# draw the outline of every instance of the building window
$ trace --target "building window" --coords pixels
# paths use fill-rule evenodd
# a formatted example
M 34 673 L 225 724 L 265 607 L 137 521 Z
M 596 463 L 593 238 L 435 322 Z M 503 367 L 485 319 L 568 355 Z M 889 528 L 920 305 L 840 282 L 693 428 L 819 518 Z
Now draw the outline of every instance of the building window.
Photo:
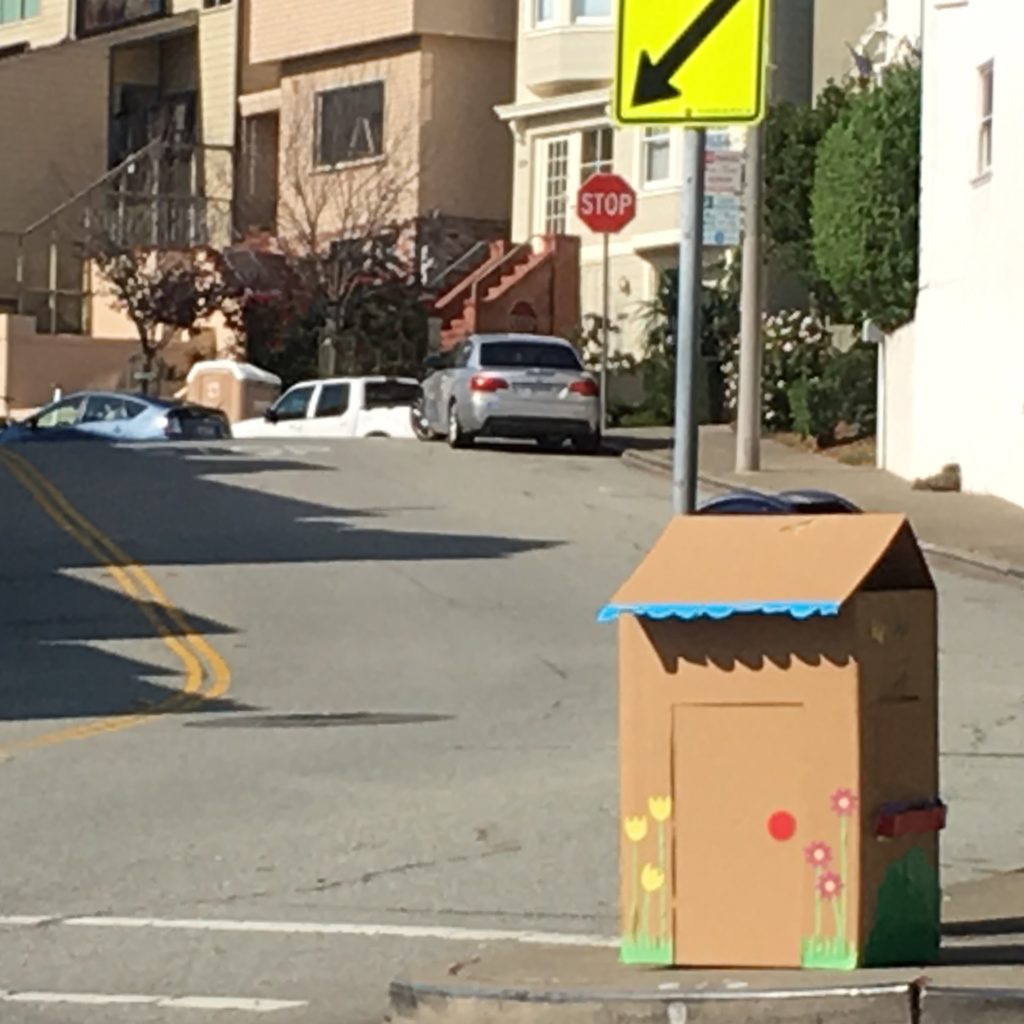
M 40 16 L 40 0 L 0 0 L 0 24 L 6 24 L 20 21 Z
M 993 159 L 994 96 L 994 64 L 990 62 L 980 69 L 981 102 L 978 157 L 978 172 L 981 177 L 991 172 Z
M 533 0 L 534 6 L 534 24 L 540 25 L 554 21 L 555 11 L 555 0 Z
M 544 230 L 546 234 L 565 234 L 567 223 L 569 172 L 569 139 L 548 140 L 545 165 L 544 220 Z
M 232 0 L 203 0 L 203 9 L 208 10 L 229 6 Z
M 609 20 L 611 16 L 611 0 L 572 0 L 572 15 L 574 21 L 589 20 Z
M 643 181 L 645 185 L 665 183 L 671 178 L 671 136 L 669 127 L 649 127 L 644 130 L 642 159 Z
M 76 0 L 76 33 L 79 37 L 113 30 L 150 19 L 162 17 L 166 14 L 166 0 L 134 0 L 130 2 L 111 3 L 107 0 Z M 9 0 L 0 0 L 6 4 Z
M 610 127 L 602 127 L 584 131 L 582 137 L 581 181 L 585 182 L 593 175 L 597 173 L 610 173 L 613 169 L 614 139 L 614 130 Z
M 384 106 L 384 82 L 375 82 L 339 88 L 317 94 L 317 141 L 316 163 L 322 167 L 335 167 L 348 163 L 380 156 L 383 152 Z

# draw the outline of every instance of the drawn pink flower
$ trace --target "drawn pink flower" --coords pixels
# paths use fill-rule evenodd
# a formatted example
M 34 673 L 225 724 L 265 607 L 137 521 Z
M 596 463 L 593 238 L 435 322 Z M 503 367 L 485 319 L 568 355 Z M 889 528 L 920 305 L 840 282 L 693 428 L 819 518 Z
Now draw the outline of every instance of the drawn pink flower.
M 855 793 L 849 789 L 838 789 L 833 794 L 831 798 L 831 807 L 834 813 L 842 817 L 849 817 L 853 815 L 858 806 L 858 799 Z
M 843 888 L 843 882 L 840 876 L 833 872 L 826 872 L 821 875 L 818 880 L 817 885 L 819 896 L 824 900 L 829 901 L 837 899 L 841 893 Z
M 826 842 L 816 841 L 809 844 L 805 849 L 805 858 L 808 864 L 817 868 L 823 868 L 828 866 L 832 862 L 833 854 L 831 847 Z

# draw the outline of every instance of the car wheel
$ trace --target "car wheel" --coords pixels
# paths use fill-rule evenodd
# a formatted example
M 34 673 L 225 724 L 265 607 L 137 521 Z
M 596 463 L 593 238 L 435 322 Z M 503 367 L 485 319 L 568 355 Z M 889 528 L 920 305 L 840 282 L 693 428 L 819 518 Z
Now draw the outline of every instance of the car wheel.
M 586 435 L 573 439 L 573 447 L 577 453 L 589 455 L 594 455 L 600 452 L 602 445 L 602 439 L 600 431 L 594 431 Z
M 449 446 L 454 449 L 459 449 L 468 447 L 472 442 L 472 438 L 464 430 L 459 419 L 457 406 L 455 402 L 452 402 L 449 408 L 448 427 L 447 438 Z
M 434 431 L 430 429 L 427 419 L 423 411 L 422 402 L 418 402 L 411 410 L 411 423 L 413 431 L 417 439 L 423 442 L 436 441 L 438 436 Z

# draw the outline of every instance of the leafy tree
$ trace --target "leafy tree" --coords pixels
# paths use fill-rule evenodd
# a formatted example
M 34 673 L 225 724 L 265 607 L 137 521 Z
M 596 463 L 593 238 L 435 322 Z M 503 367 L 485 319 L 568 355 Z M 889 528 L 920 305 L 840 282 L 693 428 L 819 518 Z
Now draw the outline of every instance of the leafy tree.
M 126 246 L 113 234 L 104 237 L 94 234 L 85 245 L 86 255 L 94 261 L 115 306 L 127 315 L 137 332 L 141 355 L 140 385 L 143 393 L 148 393 L 157 371 L 162 351 L 178 333 L 192 329 L 220 312 L 230 321 L 236 313 L 241 294 L 239 286 L 220 252 L 205 246 L 180 251 Z
M 836 299 L 827 282 L 818 271 L 814 255 L 812 213 L 812 200 L 819 147 L 829 131 L 848 107 L 853 97 L 853 84 L 839 85 L 830 81 L 813 106 L 779 103 L 771 109 L 767 123 L 765 157 L 765 227 L 768 256 L 782 269 L 795 274 L 808 289 L 817 312 L 826 316 L 836 313 Z
M 913 319 L 918 291 L 921 92 L 921 65 L 914 60 L 889 68 L 881 82 L 855 97 L 821 142 L 813 191 L 812 212 L 815 262 L 836 295 L 846 319 L 872 318 L 889 331 Z

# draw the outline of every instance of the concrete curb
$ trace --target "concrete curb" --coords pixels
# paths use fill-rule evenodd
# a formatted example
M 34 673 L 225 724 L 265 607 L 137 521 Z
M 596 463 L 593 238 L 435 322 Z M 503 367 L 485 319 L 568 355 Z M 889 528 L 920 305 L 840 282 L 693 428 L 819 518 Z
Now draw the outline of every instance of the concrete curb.
M 802 1024 L 834 1017 L 846 1024 L 918 1024 L 919 990 L 911 983 L 797 990 L 769 990 L 722 993 L 692 991 L 646 992 L 557 989 L 540 990 L 500 986 L 446 985 L 396 980 L 389 989 L 393 1021 L 465 1024 L 625 1024 Z
M 1024 580 L 1024 566 L 993 559 L 970 551 L 922 541 L 920 545 L 925 553 L 1019 580 Z M 617 449 L 621 454 L 621 461 L 638 469 L 664 476 L 670 474 L 671 470 L 662 460 L 652 456 L 646 452 L 633 449 Z M 722 493 L 726 493 L 735 489 L 735 484 L 706 474 L 699 474 L 699 481 L 706 489 Z
M 1024 990 L 980 990 L 937 986 L 925 988 L 922 994 L 919 1024 L 960 1024 L 968 1019 L 974 1024 L 1017 1024 L 1024 1019 Z

